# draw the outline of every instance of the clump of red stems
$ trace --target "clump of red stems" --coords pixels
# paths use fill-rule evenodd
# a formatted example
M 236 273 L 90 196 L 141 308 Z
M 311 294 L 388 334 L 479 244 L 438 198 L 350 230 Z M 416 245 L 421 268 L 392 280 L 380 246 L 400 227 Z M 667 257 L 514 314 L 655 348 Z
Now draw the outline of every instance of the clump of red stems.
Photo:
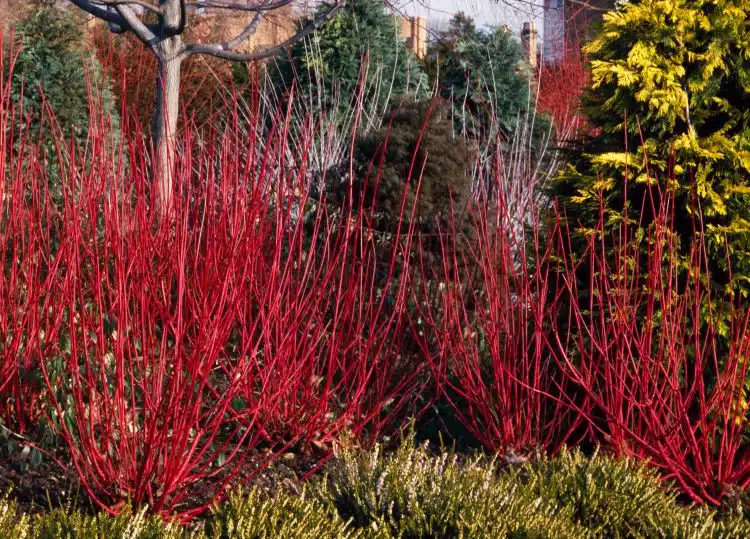
M 643 204 L 654 204 L 655 220 L 642 239 L 637 237 L 636 226 L 624 223 L 609 233 L 604 231 L 604 217 L 589 237 L 586 253 L 570 253 L 562 228 L 558 230 L 564 288 L 570 298 L 569 331 L 554 335 L 555 362 L 566 379 L 586 394 L 593 408 L 584 411 L 601 441 L 621 455 L 647 460 L 694 501 L 719 505 L 732 490 L 745 489 L 750 485 L 750 447 L 747 442 L 750 414 L 747 402 L 748 358 L 750 354 L 750 311 L 744 298 L 729 298 L 710 286 L 705 236 L 699 211 L 695 211 L 692 246 L 685 261 L 677 242 L 673 224 L 676 208 L 672 193 L 654 193 Z M 581 264 L 587 265 L 588 282 L 582 283 L 575 277 Z M 584 302 L 572 301 L 584 297 Z
M 71 462 L 91 498 L 108 511 L 117 512 L 124 501 L 149 505 L 153 512 L 189 519 L 209 506 L 192 500 L 216 500 L 234 480 L 243 479 L 293 444 L 329 449 L 345 430 L 373 441 L 382 431 L 394 428 L 423 383 L 419 364 L 402 359 L 398 346 L 411 332 L 404 315 L 409 278 L 375 277 L 376 265 L 408 266 L 411 230 L 403 226 L 388 250 L 376 249 L 365 212 L 347 204 L 332 207 L 323 198 L 313 198 L 301 154 L 302 167 L 288 167 L 288 117 L 279 113 L 266 137 L 243 139 L 232 130 L 200 139 L 188 127 L 182 135 L 174 164 L 175 192 L 171 212 L 164 217 L 155 210 L 146 143 L 132 120 L 124 121 L 121 136 L 113 138 L 108 119 L 92 115 L 88 139 L 83 147 L 56 138 L 56 156 L 43 155 L 41 148 L 4 141 L 0 147 L 2 208 L 2 259 L 5 278 L 0 286 L 0 327 L 7 329 L 0 350 L 3 400 L 4 420 L 30 414 L 31 402 L 17 395 L 25 390 L 21 371 L 37 370 L 46 389 L 43 412 L 67 446 Z M 0 112 L 3 134 L 14 133 L 14 107 L 4 92 Z M 54 180 L 63 184 L 63 202 L 53 202 L 45 186 Z M 57 178 L 50 177 L 43 160 L 54 157 L 65 163 Z
M 578 42 L 567 43 L 560 61 L 543 63 L 539 68 L 537 73 L 538 81 L 538 96 L 537 107 L 539 111 L 546 114 L 551 118 L 556 137 L 559 142 L 569 141 L 584 133 L 587 128 L 586 118 L 582 108 L 581 99 L 590 82 L 590 73 L 585 57 Z

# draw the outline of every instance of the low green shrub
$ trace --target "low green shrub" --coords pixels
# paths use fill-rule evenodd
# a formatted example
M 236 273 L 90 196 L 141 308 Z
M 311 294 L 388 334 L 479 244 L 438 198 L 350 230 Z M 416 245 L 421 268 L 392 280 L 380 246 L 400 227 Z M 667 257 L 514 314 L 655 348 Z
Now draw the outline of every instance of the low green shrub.
M 0 501 L 0 539 L 24 539 L 29 537 L 29 525 L 30 519 L 28 515 L 23 515 L 19 513 L 16 503 L 6 494 Z
M 98 539 L 105 538 L 150 539 L 177 539 L 191 537 L 199 538 L 204 537 L 201 533 L 195 534 L 175 523 L 165 523 L 161 518 L 148 515 L 146 506 L 135 512 L 126 507 L 119 515 L 113 516 L 103 513 L 96 515 L 85 514 L 77 510 L 65 509 L 56 509 L 31 521 L 29 537 L 36 539 Z
M 351 196 L 351 203 L 358 208 L 363 208 L 368 218 L 368 225 L 383 245 L 391 245 L 399 228 L 403 236 L 409 226 L 413 226 L 420 239 L 415 238 L 412 253 L 421 252 L 426 264 L 440 266 L 446 260 L 453 259 L 449 244 L 445 239 L 446 231 L 457 228 L 456 249 L 467 249 L 471 232 L 470 219 L 464 217 L 472 193 L 471 148 L 466 139 L 454 135 L 449 102 L 438 99 L 417 101 L 406 98 L 399 101 L 382 117 L 383 127 L 356 140 L 353 153 L 355 172 L 350 179 L 348 165 L 331 171 L 327 197 L 343 207 Z M 383 260 L 382 273 L 387 274 L 390 261 L 387 256 Z
M 257 488 L 245 493 L 240 491 L 230 496 L 228 501 L 221 506 L 207 527 L 209 537 L 246 539 L 255 538 L 282 539 L 286 538 L 337 539 L 362 537 L 362 533 L 352 530 L 339 516 L 333 508 L 312 499 L 304 492 L 298 497 L 281 491 L 273 497 L 264 496 Z
M 270 498 L 255 487 L 247 492 L 239 491 L 233 494 L 205 520 L 189 526 L 181 526 L 177 522 L 165 523 L 160 517 L 149 515 L 146 506 L 135 512 L 126 506 L 117 517 L 102 513 L 95 515 L 87 514 L 71 507 L 58 509 L 31 517 L 18 511 L 16 503 L 8 496 L 0 500 L 0 539 L 193 539 L 306 539 L 356 539 L 362 537 L 382 537 L 377 534 L 366 534 L 349 526 L 338 514 L 334 507 L 313 499 L 304 492 L 299 496 L 281 492 Z
M 740 536 L 750 534 L 748 522 L 718 522 L 714 512 L 678 505 L 676 491 L 666 488 L 655 470 L 630 461 L 613 459 L 598 452 L 588 458 L 580 450 L 566 451 L 551 459 L 545 458 L 525 468 L 527 475 L 525 488 L 548 502 L 565 508 L 573 522 L 585 528 L 594 537 L 717 537 Z
M 329 479 L 319 491 L 323 499 L 337 508 L 340 514 L 362 528 L 385 525 L 394 537 L 749 537 L 750 523 L 742 519 L 720 520 L 714 511 L 678 505 L 675 492 L 664 487 L 656 472 L 628 461 L 613 459 L 597 453 L 588 458 L 577 450 L 518 466 L 503 466 L 497 461 L 478 456 L 462 463 L 459 456 L 448 451 L 435 456 L 424 447 L 418 448 L 407 441 L 393 455 L 383 456 L 378 449 L 370 453 L 345 449 L 333 466 Z
M 451 451 L 432 453 L 427 446 L 419 447 L 407 440 L 394 452 L 386 455 L 380 446 L 369 452 L 346 446 L 333 461 L 328 476 L 296 495 L 281 491 L 270 497 L 257 488 L 236 492 L 203 521 L 184 528 L 176 523 L 165 524 L 159 517 L 149 516 L 145 507 L 135 513 L 127 508 L 117 516 L 89 515 L 67 508 L 33 516 L 22 514 L 9 496 L 0 500 L 0 539 L 31 538 L 225 539 L 276 538 L 370 539 L 411 538 L 543 538 L 630 537 L 701 538 L 750 537 L 750 521 L 739 518 L 721 518 L 714 510 L 679 505 L 675 492 L 665 487 L 654 471 L 624 460 L 616 460 L 598 453 L 588 458 L 577 450 L 519 465 L 482 456 L 466 457 Z
M 320 490 L 321 497 L 357 526 L 364 528 L 386 526 L 393 537 L 580 537 L 584 531 L 554 505 L 548 503 L 530 489 L 525 488 L 514 470 L 502 474 L 498 462 L 479 456 L 462 463 L 456 453 L 444 452 L 438 456 L 431 455 L 425 447 L 417 448 L 410 442 L 406 442 L 392 455 L 383 457 L 378 448 L 370 453 L 345 450 L 335 463 L 329 479 Z

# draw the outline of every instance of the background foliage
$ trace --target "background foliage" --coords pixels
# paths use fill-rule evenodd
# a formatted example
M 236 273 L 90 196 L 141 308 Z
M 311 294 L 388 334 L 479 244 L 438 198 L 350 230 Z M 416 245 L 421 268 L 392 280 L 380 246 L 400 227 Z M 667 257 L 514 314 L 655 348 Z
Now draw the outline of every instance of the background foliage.
M 309 99 L 324 110 L 329 110 L 333 107 L 349 107 L 354 96 L 362 88 L 364 100 L 374 103 L 375 113 L 382 114 L 390 98 L 408 94 L 425 95 L 427 91 L 427 79 L 417 59 L 405 46 L 394 17 L 388 12 L 384 4 L 375 0 L 355 0 L 347 3 L 341 11 L 308 40 L 301 41 L 293 45 L 288 58 L 277 58 L 277 66 L 268 66 L 276 83 L 278 93 L 284 93 L 296 82 L 303 99 Z M 313 16 L 331 9 L 333 4 L 322 2 Z
M 675 233 L 684 254 L 690 250 L 696 218 L 701 218 L 705 227 L 711 278 L 723 292 L 739 292 L 744 299 L 750 292 L 750 31 L 747 25 L 748 3 L 744 0 L 634 0 L 605 16 L 602 32 L 584 49 L 591 61 L 591 86 L 584 99 L 585 113 L 594 133 L 580 141 L 569 155 L 570 166 L 553 185 L 550 193 L 562 206 L 572 227 L 577 230 L 579 249 L 599 218 L 600 203 L 604 203 L 606 230 L 613 230 L 625 219 L 640 227 L 653 226 L 653 210 L 665 189 L 676 191 Z
M 532 69 L 524 58 L 520 43 L 509 29 L 502 27 L 493 27 L 489 29 L 478 29 L 471 18 L 459 12 L 450 21 L 447 29 L 439 33 L 430 45 L 427 61 L 427 71 L 436 82 L 441 96 L 454 104 L 457 128 L 462 133 L 471 137 L 493 140 L 501 132 L 506 138 L 515 130 L 519 115 L 535 109 L 534 100 L 535 90 L 529 86 L 532 79 Z
M 86 140 L 89 126 L 90 95 L 94 95 L 93 105 L 100 104 L 118 122 L 110 81 L 103 75 L 101 65 L 85 48 L 82 30 L 83 18 L 76 12 L 60 8 L 57 2 L 49 0 L 35 0 L 35 8 L 14 27 L 19 41 L 19 52 L 14 65 L 11 83 L 11 98 L 15 101 L 23 101 L 25 117 L 33 139 L 43 130 L 54 131 L 59 128 L 66 138 L 72 133 L 78 142 Z M 54 121 L 48 116 L 54 110 Z

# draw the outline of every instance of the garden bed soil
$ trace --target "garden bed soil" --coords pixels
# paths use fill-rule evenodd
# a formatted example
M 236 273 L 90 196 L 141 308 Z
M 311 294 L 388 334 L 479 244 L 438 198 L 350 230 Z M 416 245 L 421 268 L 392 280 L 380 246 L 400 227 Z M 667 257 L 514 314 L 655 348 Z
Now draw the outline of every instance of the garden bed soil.
M 99 509 L 89 498 L 73 469 L 65 470 L 46 455 L 40 464 L 33 466 L 28 456 L 18 451 L 11 455 L 0 457 L 0 495 L 9 494 L 9 498 L 15 500 L 19 511 L 30 514 L 42 513 L 57 508 L 73 508 L 88 514 L 98 513 Z M 268 456 L 258 449 L 250 456 L 238 475 L 241 483 L 247 487 L 256 487 L 271 497 L 280 491 L 295 493 L 301 492 L 303 481 L 309 478 L 321 477 L 325 474 L 328 464 L 324 454 L 289 452 L 283 454 L 259 471 L 256 464 Z M 188 505 L 194 507 L 210 503 L 212 490 L 209 484 L 197 484 L 192 487 L 196 492 L 207 491 L 192 498 Z M 58 460 L 63 461 L 64 456 L 58 455 Z

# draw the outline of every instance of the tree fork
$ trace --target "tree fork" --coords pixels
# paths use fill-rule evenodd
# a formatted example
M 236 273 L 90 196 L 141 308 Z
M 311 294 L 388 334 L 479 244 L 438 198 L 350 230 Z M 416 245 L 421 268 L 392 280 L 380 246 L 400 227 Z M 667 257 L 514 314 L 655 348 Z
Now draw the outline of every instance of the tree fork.
M 151 50 L 157 59 L 156 90 L 152 128 L 153 158 L 153 179 L 156 184 L 158 210 L 163 217 L 169 210 L 173 194 L 173 167 L 175 159 L 175 138 L 179 114 L 180 78 L 181 64 L 187 56 L 203 54 L 232 61 L 249 62 L 271 57 L 314 31 L 335 15 L 344 4 L 346 0 L 336 0 L 331 9 L 300 29 L 292 36 L 283 42 L 248 53 L 242 53 L 235 50 L 253 36 L 267 13 L 291 4 L 293 0 L 249 0 L 242 5 L 220 0 L 158 0 L 157 4 L 150 0 L 69 0 L 75 5 L 87 13 L 107 23 L 113 33 L 132 33 Z M 188 7 L 207 9 L 216 9 L 254 14 L 251 20 L 236 36 L 223 43 L 185 43 L 182 37 L 189 24 Z M 146 14 L 156 18 L 156 23 L 146 22 Z

